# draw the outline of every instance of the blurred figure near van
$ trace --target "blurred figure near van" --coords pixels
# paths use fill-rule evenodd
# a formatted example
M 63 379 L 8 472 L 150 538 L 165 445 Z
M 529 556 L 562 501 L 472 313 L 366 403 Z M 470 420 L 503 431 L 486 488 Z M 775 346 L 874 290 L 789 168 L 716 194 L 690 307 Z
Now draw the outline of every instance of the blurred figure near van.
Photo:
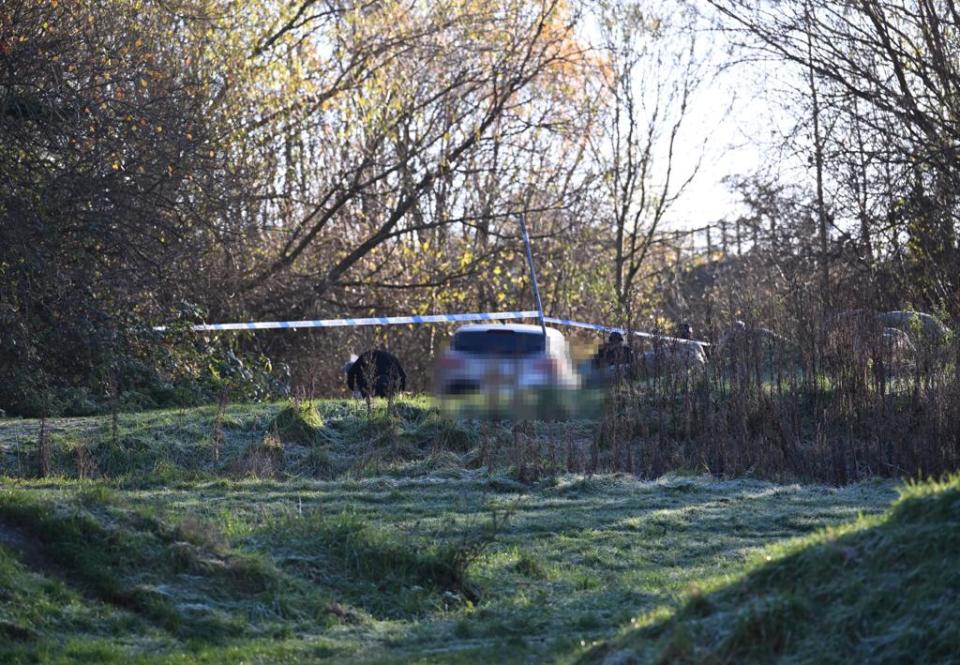
M 633 353 L 631 347 L 625 343 L 622 333 L 615 331 L 610 333 L 607 341 L 599 347 L 594 359 L 594 366 L 598 369 L 620 365 L 631 365 L 633 362 Z
M 364 352 L 358 357 L 353 356 L 350 361 L 344 367 L 346 375 L 348 388 L 357 396 L 364 398 L 371 397 L 393 397 L 406 389 L 406 375 L 397 357 L 384 350 L 378 349 Z

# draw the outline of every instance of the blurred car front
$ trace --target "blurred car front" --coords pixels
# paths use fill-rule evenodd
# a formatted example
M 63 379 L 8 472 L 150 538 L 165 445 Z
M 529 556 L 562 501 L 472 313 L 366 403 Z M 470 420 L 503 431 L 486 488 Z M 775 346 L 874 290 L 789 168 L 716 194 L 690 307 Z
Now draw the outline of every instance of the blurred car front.
M 579 383 L 566 340 L 560 331 L 546 327 L 546 337 L 541 326 L 518 324 L 482 324 L 463 326 L 455 332 L 450 347 L 438 357 L 435 375 L 437 392 L 443 399 L 481 397 L 479 405 L 499 409 L 506 404 L 508 408 L 529 404 L 532 396 L 538 404 L 558 393 L 575 389 Z

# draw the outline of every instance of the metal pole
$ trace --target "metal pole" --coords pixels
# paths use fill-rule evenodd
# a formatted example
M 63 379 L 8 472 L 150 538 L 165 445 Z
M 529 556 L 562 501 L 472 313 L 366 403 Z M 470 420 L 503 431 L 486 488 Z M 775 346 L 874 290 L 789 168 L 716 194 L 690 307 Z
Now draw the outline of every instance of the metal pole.
M 543 309 L 539 289 L 535 268 L 532 255 L 531 246 L 525 222 L 525 214 L 521 213 L 519 219 L 522 236 L 524 242 L 527 259 L 531 275 L 533 291 L 539 320 L 546 343 L 546 330 Z

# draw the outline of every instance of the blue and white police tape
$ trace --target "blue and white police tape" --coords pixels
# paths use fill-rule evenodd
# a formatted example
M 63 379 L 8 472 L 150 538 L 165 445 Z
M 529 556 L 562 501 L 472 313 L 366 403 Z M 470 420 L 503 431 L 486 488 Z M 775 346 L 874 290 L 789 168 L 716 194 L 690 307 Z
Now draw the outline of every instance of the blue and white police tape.
M 627 330 L 619 327 L 613 327 L 553 317 L 544 317 L 544 322 L 556 325 L 560 325 L 588 329 L 603 332 L 611 332 L 628 333 L 646 339 L 654 339 L 667 342 L 686 343 L 690 343 L 697 344 L 701 346 L 710 346 L 709 343 L 696 340 L 693 340 L 631 330 Z
M 518 311 L 517 312 L 444 314 L 334 319 L 316 320 L 203 324 L 191 326 L 191 330 L 195 332 L 218 331 L 318 328 L 349 327 L 456 322 L 510 320 L 513 319 L 538 318 L 537 311 Z M 157 326 L 152 329 L 158 332 L 165 332 L 168 326 Z
M 445 323 L 480 321 L 496 321 L 539 318 L 538 312 L 534 310 L 523 311 L 484 313 L 445 314 L 312 320 L 265 322 L 251 322 L 192 325 L 191 330 L 195 332 L 254 330 L 378 326 L 389 325 Z M 673 337 L 642 332 L 554 317 L 544 317 L 544 323 L 594 330 L 601 332 L 614 332 L 627 333 L 647 339 L 657 339 L 669 342 L 689 342 L 693 341 Z M 168 326 L 157 326 L 152 329 L 158 332 L 165 332 Z M 703 346 L 709 346 L 704 342 L 694 342 Z

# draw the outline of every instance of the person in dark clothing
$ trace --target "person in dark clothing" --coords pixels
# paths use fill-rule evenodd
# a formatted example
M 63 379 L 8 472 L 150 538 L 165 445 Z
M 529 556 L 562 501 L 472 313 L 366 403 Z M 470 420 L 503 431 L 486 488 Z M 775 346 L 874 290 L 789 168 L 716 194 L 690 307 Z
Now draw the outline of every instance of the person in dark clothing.
M 617 365 L 630 365 L 633 361 L 632 349 L 624 342 L 623 336 L 620 332 L 614 331 L 609 336 L 607 342 L 600 346 L 594 360 L 595 366 L 599 368 Z
M 687 322 L 683 322 L 678 326 L 676 334 L 677 338 L 682 339 L 693 340 L 693 330 L 691 325 Z
M 364 352 L 353 362 L 349 366 L 347 373 L 347 382 L 349 389 L 363 397 L 392 397 L 406 389 L 406 375 L 397 357 L 386 351 L 377 349 Z

